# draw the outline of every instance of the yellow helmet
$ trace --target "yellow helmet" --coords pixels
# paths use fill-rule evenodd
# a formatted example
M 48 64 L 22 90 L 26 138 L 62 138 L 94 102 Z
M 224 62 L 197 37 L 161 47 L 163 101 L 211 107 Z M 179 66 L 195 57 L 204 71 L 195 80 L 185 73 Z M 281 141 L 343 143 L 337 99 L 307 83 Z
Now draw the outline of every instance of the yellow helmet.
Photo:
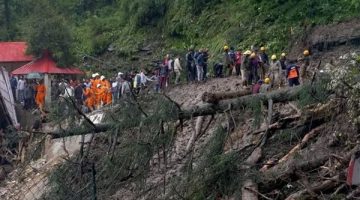
M 254 53 L 251 53 L 250 57 L 253 58 L 257 57 L 255 56 L 257 55 L 253 52 Z
M 246 50 L 244 53 L 244 55 L 250 55 L 251 53 L 251 51 L 250 50 Z
M 271 82 L 270 78 L 265 78 L 264 82 L 266 83 L 264 84 L 270 84 L 270 80 Z
M 306 50 L 302 53 L 306 56 L 310 55 L 309 54 L 309 51 L 307 50 Z
M 229 49 L 229 48 L 226 44 L 223 49 L 224 49 L 224 51 Z
M 281 56 L 281 57 L 285 57 L 286 55 L 286 53 L 282 53 Z
M 277 58 L 277 56 L 275 54 L 271 56 L 271 60 L 276 60 Z
M 265 51 L 266 49 L 263 45 L 260 49 L 261 51 Z

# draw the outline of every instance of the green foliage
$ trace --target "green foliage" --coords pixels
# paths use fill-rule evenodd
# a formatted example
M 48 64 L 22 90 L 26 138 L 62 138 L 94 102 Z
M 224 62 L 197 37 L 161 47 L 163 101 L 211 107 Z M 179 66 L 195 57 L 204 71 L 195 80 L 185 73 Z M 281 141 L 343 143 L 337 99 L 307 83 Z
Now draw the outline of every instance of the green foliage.
M 326 103 L 329 97 L 330 93 L 329 88 L 330 80 L 328 76 L 323 75 L 318 78 L 313 84 L 309 84 L 305 85 L 304 86 L 299 96 L 298 103 L 300 107 L 304 107 L 311 104 L 320 103 Z
M 261 99 L 258 98 L 254 98 L 253 101 L 251 101 L 248 107 L 250 108 L 253 114 L 254 120 L 253 124 L 254 128 L 258 128 L 261 124 L 262 114 L 262 107 L 263 103 L 262 103 Z
M 72 49 L 72 44 L 73 42 L 71 32 L 64 18 L 53 9 L 47 1 L 39 0 L 35 2 L 35 5 L 32 11 L 34 14 L 29 18 L 28 22 L 28 26 L 26 30 L 26 39 L 28 43 L 28 53 L 32 54 L 36 56 L 41 56 L 44 52 L 44 50 L 48 50 L 53 53 L 53 57 L 57 60 L 59 65 L 64 66 L 73 64 L 75 60 L 74 59 Z
M 98 199 L 107 199 L 121 188 L 124 181 L 130 178 L 136 185 L 137 189 L 144 187 L 144 179 L 147 175 L 150 165 L 150 161 L 158 151 L 169 151 L 174 140 L 174 124 L 161 123 L 176 116 L 177 110 L 176 106 L 161 96 L 150 96 L 145 99 L 139 99 L 139 106 L 135 101 L 131 100 L 122 103 L 113 111 L 106 113 L 106 121 L 113 124 L 112 129 L 105 134 L 96 137 L 96 143 L 91 150 L 89 156 L 74 158 L 70 161 L 60 166 L 50 175 L 49 184 L 51 190 L 43 196 L 47 199 L 59 200 L 66 199 L 89 199 L 93 198 L 93 182 L 92 178 L 93 174 L 91 167 L 93 162 L 95 164 Z M 142 112 L 147 112 L 147 116 Z M 128 128 L 129 126 L 134 128 Z
M 359 1 L 353 0 L 330 0 L 318 1 L 304 0 L 298 1 L 292 0 L 288 1 L 280 0 L 273 1 L 237 0 L 228 1 L 216 0 L 187 0 L 183 1 L 157 0 L 83 0 L 79 1 L 69 0 L 38 0 L 34 3 L 30 0 L 7 0 L 9 9 L 2 11 L 4 18 L 0 19 L 0 39 L 15 38 L 19 39 L 30 38 L 21 34 L 30 32 L 37 39 L 41 34 L 37 35 L 27 30 L 35 27 L 38 32 L 43 32 L 40 25 L 51 26 L 49 35 L 43 34 L 45 39 L 43 43 L 56 43 L 46 39 L 55 32 L 59 33 L 51 38 L 56 41 L 68 38 L 64 43 L 60 41 L 54 49 L 56 57 L 61 60 L 69 54 L 81 58 L 83 54 L 103 54 L 110 44 L 114 44 L 119 55 L 130 55 L 138 45 L 148 40 L 162 40 L 165 44 L 165 48 L 183 49 L 193 44 L 199 47 L 207 47 L 215 54 L 220 52 L 223 45 L 228 44 L 246 49 L 255 44 L 267 46 L 271 54 L 286 50 L 289 40 L 296 38 L 301 34 L 305 26 L 316 24 L 322 24 L 358 16 Z M 35 19 L 31 21 L 30 26 L 24 26 L 24 19 Z M 40 48 L 33 48 L 34 53 L 39 54 Z M 213 56 L 209 62 L 214 62 L 217 58 Z M 60 12 L 66 17 L 58 16 Z M 39 12 L 33 8 L 39 7 Z M 39 44 L 38 46 L 47 47 Z
M 209 140 L 206 146 L 200 154 L 201 155 L 192 168 L 192 160 L 188 163 L 189 167 L 185 174 L 187 175 L 174 182 L 174 191 L 176 190 L 180 193 L 187 199 L 215 199 L 218 195 L 233 194 L 238 189 L 241 182 L 238 172 L 238 166 L 239 156 L 235 153 L 224 154 L 223 150 L 227 135 L 225 130 L 219 127 L 215 132 L 213 137 Z M 169 195 L 176 195 L 174 193 Z

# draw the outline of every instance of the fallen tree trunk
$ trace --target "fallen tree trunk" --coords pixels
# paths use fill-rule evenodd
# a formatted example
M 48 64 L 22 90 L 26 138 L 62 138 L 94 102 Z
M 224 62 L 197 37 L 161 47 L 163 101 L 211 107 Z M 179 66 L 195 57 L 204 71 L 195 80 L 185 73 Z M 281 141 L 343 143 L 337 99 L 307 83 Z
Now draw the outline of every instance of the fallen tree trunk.
M 253 102 L 259 100 L 265 102 L 272 98 L 274 104 L 275 103 L 286 102 L 296 100 L 299 96 L 304 86 L 299 86 L 297 87 L 287 88 L 280 90 L 275 91 L 268 93 L 252 95 L 243 96 L 243 97 L 226 100 L 221 101 L 216 104 L 212 104 L 206 103 L 202 105 L 185 108 L 179 111 L 178 118 L 181 120 L 185 120 L 200 116 L 214 115 L 225 111 L 230 109 L 237 110 L 247 108 Z M 104 132 L 111 129 L 113 126 L 110 124 L 98 124 L 94 127 L 88 126 L 78 127 L 74 127 L 69 129 L 56 131 L 48 134 L 50 134 L 55 138 L 77 135 L 82 135 L 90 133 L 97 133 Z M 125 128 L 123 129 L 136 127 L 137 125 L 133 124 L 129 124 L 122 128 Z
M 248 95 L 238 98 L 230 99 L 221 101 L 216 104 L 207 103 L 197 106 L 186 108 L 179 112 L 179 119 L 189 119 L 194 117 L 201 116 L 211 115 L 224 112 L 230 108 L 234 110 L 244 109 L 248 107 L 255 101 L 259 101 L 266 102 L 270 99 L 272 99 L 274 104 L 275 103 L 287 102 L 290 101 L 297 100 L 304 86 L 299 86 L 297 87 L 287 88 L 271 92 L 252 95 Z
M 282 163 L 286 161 L 299 150 L 303 148 L 308 142 L 308 141 L 317 136 L 324 127 L 325 126 L 319 126 L 311 131 L 305 135 L 301 142 L 294 147 L 284 156 L 276 163 Z M 271 167 L 270 165 L 265 165 L 259 170 L 263 172 L 265 171 Z
M 244 96 L 249 95 L 252 93 L 250 89 L 246 89 L 246 90 L 237 91 L 233 92 L 223 92 L 217 93 L 205 92 L 202 96 L 201 98 L 203 102 L 215 104 L 222 100 L 229 99 L 237 98 L 240 97 Z

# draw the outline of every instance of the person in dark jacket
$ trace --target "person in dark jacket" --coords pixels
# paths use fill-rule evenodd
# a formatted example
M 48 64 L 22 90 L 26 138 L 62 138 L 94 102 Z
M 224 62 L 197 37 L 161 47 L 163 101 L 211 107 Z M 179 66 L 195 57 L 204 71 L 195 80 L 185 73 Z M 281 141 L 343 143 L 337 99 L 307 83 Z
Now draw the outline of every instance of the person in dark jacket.
M 260 49 L 259 58 L 259 63 L 260 79 L 265 79 L 265 75 L 268 73 L 269 67 L 269 58 L 266 52 L 266 48 L 265 47 L 261 47 Z
M 12 76 L 10 80 L 11 89 L 13 94 L 14 101 L 16 101 L 16 93 L 18 81 L 17 80 L 15 77 L 16 76 Z
M 161 90 L 165 89 L 166 85 L 166 83 L 168 72 L 168 67 L 162 64 L 161 64 L 159 73 L 160 79 L 160 88 Z
M 209 57 L 208 48 L 205 48 L 203 52 L 203 57 L 204 61 L 203 72 L 204 70 L 203 75 L 203 80 L 205 81 L 207 79 L 208 67 L 208 59 Z
M 251 71 L 249 75 L 248 82 L 248 84 L 252 84 L 257 82 L 259 79 L 258 73 L 259 63 L 258 59 L 256 55 L 256 53 L 252 53 L 250 56 L 250 61 Z
M 222 78 L 223 76 L 223 64 L 221 63 L 215 63 L 213 68 L 215 75 L 216 78 Z
M 79 105 L 83 105 L 84 97 L 83 99 L 84 94 L 83 96 L 84 85 L 78 82 L 77 83 L 77 84 L 74 90 L 74 96 L 78 105 L 81 106 Z
M 204 69 L 205 61 L 203 53 L 203 49 L 200 49 L 199 52 L 196 57 L 196 62 L 197 76 L 197 80 L 200 81 L 198 82 L 203 81 L 204 73 Z
M 194 50 L 193 48 L 189 48 L 188 53 L 186 55 L 186 62 L 187 78 L 189 82 L 190 80 L 190 82 L 195 80 L 196 74 L 196 70 L 194 55 Z
M 32 87 L 30 83 L 28 82 L 26 82 L 24 92 L 24 109 L 27 110 L 31 109 L 32 105 L 32 103 L 34 96 L 34 92 Z

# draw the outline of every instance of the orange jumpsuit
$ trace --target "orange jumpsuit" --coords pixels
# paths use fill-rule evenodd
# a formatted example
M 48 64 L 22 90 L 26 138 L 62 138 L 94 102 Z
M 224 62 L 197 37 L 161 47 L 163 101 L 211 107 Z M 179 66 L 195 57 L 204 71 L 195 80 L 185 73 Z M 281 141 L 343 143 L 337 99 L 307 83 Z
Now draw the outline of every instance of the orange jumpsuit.
M 45 101 L 45 97 L 46 89 L 44 84 L 38 84 L 40 85 L 36 86 L 36 90 L 37 92 L 35 99 L 36 102 L 39 107 L 44 107 Z
M 91 110 L 93 110 L 95 105 L 94 94 L 91 88 L 86 88 L 84 92 L 85 97 L 86 95 L 85 105 Z
M 102 90 L 103 88 L 102 93 L 102 100 L 105 106 L 106 105 L 111 104 L 112 102 L 111 83 L 107 80 L 103 80 L 102 82 L 101 80 Z
M 101 84 L 101 81 L 99 79 L 95 79 L 94 81 L 93 79 L 92 86 L 93 87 L 91 87 L 93 91 L 94 97 L 94 103 L 95 107 L 96 107 L 100 106 L 101 102 L 101 89 L 96 87 L 98 86 L 96 85 Z

